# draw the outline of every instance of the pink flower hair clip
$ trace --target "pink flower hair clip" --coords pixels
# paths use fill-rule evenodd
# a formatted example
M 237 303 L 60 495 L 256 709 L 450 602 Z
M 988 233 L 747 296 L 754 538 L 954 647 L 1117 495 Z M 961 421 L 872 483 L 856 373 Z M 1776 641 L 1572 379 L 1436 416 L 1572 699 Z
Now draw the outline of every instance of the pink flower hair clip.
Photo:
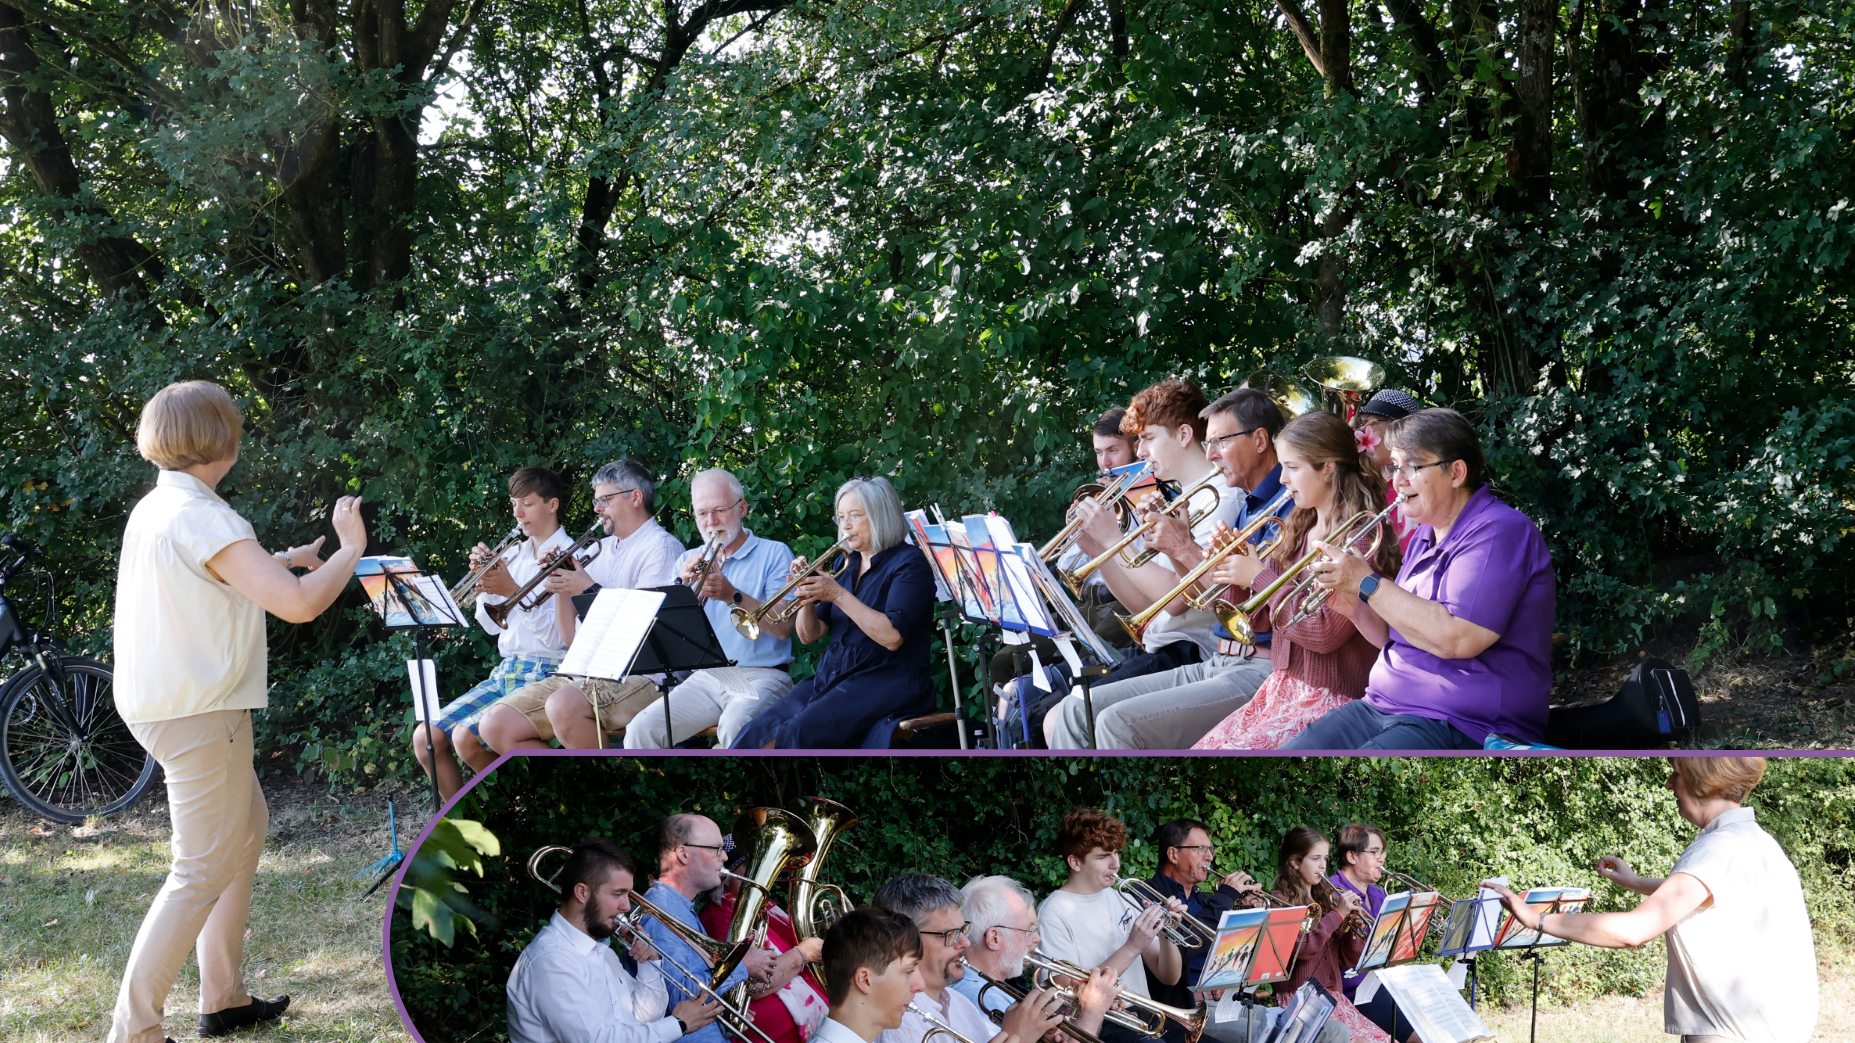
M 1381 443 L 1380 437 L 1368 426 L 1353 431 L 1357 450 L 1364 454 L 1374 453 Z

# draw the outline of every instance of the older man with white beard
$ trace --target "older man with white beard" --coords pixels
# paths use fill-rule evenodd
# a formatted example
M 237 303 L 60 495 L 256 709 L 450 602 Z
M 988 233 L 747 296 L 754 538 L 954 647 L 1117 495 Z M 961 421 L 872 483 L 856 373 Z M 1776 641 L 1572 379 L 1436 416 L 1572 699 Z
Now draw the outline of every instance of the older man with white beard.
M 975 876 L 962 889 L 962 912 L 966 919 L 969 946 L 964 955 L 969 971 L 949 984 L 988 1013 L 1002 1013 L 1009 1008 L 1009 999 L 1002 989 L 985 989 L 987 981 L 1006 982 L 1024 975 L 1026 959 L 1040 941 L 1034 896 L 1020 882 L 1005 876 Z M 1079 990 L 1080 1007 L 1069 1023 L 1097 1037 L 1106 1012 L 1119 998 L 1120 988 L 1116 974 L 1098 967 Z

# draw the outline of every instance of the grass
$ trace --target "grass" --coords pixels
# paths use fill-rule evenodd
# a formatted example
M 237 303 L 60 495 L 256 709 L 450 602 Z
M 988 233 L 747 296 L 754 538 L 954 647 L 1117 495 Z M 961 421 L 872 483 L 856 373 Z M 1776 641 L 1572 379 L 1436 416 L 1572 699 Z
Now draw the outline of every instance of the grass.
M 149 902 L 167 873 L 169 825 L 163 791 L 158 785 L 131 813 L 70 828 L 46 822 L 0 797 L 0 1038 L 17 1043 L 105 1039 L 125 959 Z M 351 876 L 387 852 L 385 797 L 371 794 L 356 803 L 332 799 L 314 788 L 276 781 L 266 785 L 272 825 L 254 891 L 244 964 L 248 988 L 261 995 L 290 994 L 290 1011 L 277 1023 L 239 1033 L 239 1040 L 362 1043 L 409 1040 L 385 984 L 380 942 L 387 887 L 362 900 L 368 882 Z M 166 1033 L 178 1041 L 197 1037 L 198 970 L 190 957 L 166 1003 Z M 416 836 L 417 811 L 400 817 L 401 847 Z
M 1663 1032 L 1663 995 L 1659 988 L 1642 997 L 1607 996 L 1572 1005 L 1540 1006 L 1538 1043 L 1669 1043 L 1678 1039 Z M 1819 1016 L 1813 1040 L 1855 1040 L 1855 964 L 1820 968 L 1819 975 Z M 1524 1043 L 1529 1037 L 1530 1008 L 1523 1004 L 1505 1008 L 1483 1006 L 1477 1013 L 1502 1043 Z

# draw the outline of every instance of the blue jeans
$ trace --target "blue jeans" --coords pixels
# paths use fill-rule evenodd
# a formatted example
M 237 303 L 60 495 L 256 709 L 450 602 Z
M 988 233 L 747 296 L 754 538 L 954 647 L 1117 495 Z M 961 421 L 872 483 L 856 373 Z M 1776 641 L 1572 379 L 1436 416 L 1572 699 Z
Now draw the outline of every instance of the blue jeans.
M 1482 745 L 1445 721 L 1412 715 L 1389 715 L 1376 710 L 1361 699 L 1329 711 L 1281 748 L 1308 750 L 1480 750 Z

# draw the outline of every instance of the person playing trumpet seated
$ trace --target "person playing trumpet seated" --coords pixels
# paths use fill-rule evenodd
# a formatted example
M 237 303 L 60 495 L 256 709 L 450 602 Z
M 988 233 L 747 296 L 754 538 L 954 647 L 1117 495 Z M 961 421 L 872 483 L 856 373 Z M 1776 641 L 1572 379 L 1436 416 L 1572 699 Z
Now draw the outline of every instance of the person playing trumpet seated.
M 681 544 L 655 520 L 655 484 L 649 472 L 633 460 L 623 459 L 602 466 L 592 478 L 593 506 L 606 535 L 595 544 L 583 568 L 562 567 L 549 575 L 542 588 L 549 603 L 536 609 L 550 618 L 565 644 L 570 645 L 577 631 L 578 616 L 571 597 L 601 587 L 636 589 L 672 583 L 675 558 L 684 551 Z M 478 731 L 487 749 L 500 752 L 521 748 L 547 749 L 551 739 L 566 748 L 595 748 L 601 744 L 593 706 L 597 702 L 600 722 L 608 732 L 619 730 L 657 694 L 657 683 L 647 676 L 613 680 L 547 676 L 502 697 L 485 712 Z
M 726 469 L 716 468 L 699 473 L 691 482 L 692 509 L 704 544 L 685 553 L 677 565 L 679 582 L 697 586 L 699 563 L 709 560 L 697 590 L 704 611 L 726 655 L 736 666 L 695 671 L 661 698 L 638 711 L 625 730 L 625 748 L 652 749 L 675 745 L 710 727 L 716 727 L 719 746 L 727 748 L 749 720 L 784 697 L 793 687 L 791 675 L 793 621 L 764 620 L 757 638 L 746 638 L 731 622 L 732 611 L 753 612 L 786 581 L 794 556 L 786 544 L 760 537 L 744 526 L 750 507 L 739 479 Z M 669 700 L 672 734 L 666 736 L 664 700 Z
M 815 569 L 803 557 L 792 562 L 792 575 L 805 577 L 791 593 L 796 600 L 796 634 L 806 644 L 831 636 L 814 675 L 746 724 L 733 743 L 733 749 L 857 747 L 875 723 L 896 715 L 932 712 L 936 698 L 930 671 L 935 585 L 928 561 L 906 540 L 907 526 L 897 494 L 885 478 L 852 478 L 840 487 L 834 501 L 839 543 L 845 562 L 839 573 Z

